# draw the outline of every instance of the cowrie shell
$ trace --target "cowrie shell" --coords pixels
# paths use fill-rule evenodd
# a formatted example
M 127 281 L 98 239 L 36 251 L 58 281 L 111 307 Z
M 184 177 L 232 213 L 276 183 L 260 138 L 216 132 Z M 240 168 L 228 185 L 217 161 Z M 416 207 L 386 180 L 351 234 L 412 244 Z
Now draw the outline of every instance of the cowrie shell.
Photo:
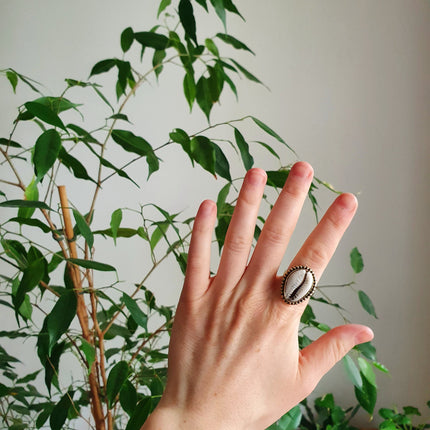
M 302 302 L 312 295 L 314 293 L 316 286 L 315 276 L 312 270 L 306 266 L 301 265 L 299 266 L 294 266 L 284 273 L 281 288 L 282 299 L 287 303 L 294 305 Z

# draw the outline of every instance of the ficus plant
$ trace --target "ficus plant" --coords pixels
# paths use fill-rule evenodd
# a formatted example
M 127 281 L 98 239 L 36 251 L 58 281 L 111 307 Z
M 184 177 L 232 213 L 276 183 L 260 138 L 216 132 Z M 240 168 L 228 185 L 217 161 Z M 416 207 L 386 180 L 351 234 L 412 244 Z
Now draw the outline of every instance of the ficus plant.
M 41 85 L 11 67 L 0 71 L 15 93 L 26 85 L 35 96 L 18 107 L 14 121 L 0 139 L 1 165 L 1 299 L 2 315 L 10 315 L 16 319 L 16 329 L 0 331 L 1 347 L 0 415 L 4 426 L 13 429 L 38 428 L 75 428 L 78 422 L 86 422 L 90 429 L 139 429 L 159 401 L 165 385 L 168 338 L 174 316 L 174 307 L 160 305 L 152 275 L 163 267 L 176 264 L 184 273 L 193 220 L 155 202 L 131 203 L 110 213 L 97 209 L 101 193 L 108 193 L 112 177 L 118 177 L 122 187 L 151 187 L 151 180 L 163 167 L 162 154 L 174 147 L 184 151 L 183 166 L 204 170 L 220 185 L 217 198 L 218 220 L 214 239 L 221 252 L 238 191 L 238 178 L 232 178 L 230 163 L 240 164 L 243 174 L 254 165 L 253 148 L 262 147 L 272 159 L 274 168 L 268 171 L 268 185 L 273 192 L 264 198 L 269 209 L 286 179 L 296 154 L 283 138 L 259 118 L 252 116 L 212 123 L 210 114 L 226 91 L 239 95 L 235 82 L 239 77 L 261 85 L 260 80 L 232 57 L 239 50 L 253 54 L 250 48 L 227 31 L 226 21 L 230 15 L 242 16 L 231 0 L 162 0 L 159 4 L 156 23 L 152 28 L 138 29 L 126 28 L 120 36 L 120 47 L 113 49 L 112 58 L 100 59 L 90 70 L 88 80 L 66 79 L 64 90 L 57 96 L 45 96 Z M 151 142 L 134 132 L 127 110 L 129 100 L 138 98 L 140 88 L 155 83 L 172 69 L 180 69 L 182 77 L 177 83 L 184 96 L 184 107 L 202 118 L 201 130 L 187 131 L 182 127 L 166 130 L 164 142 Z M 374 347 L 370 343 L 358 346 L 344 361 L 359 404 L 371 414 L 374 408 L 377 392 L 374 369 L 386 370 L 376 360 Z M 98 247 L 115 247 L 118 240 L 139 240 L 148 250 L 148 269 L 132 282 L 120 266 L 98 260 L 95 251 Z M 319 294 L 314 297 L 303 315 L 299 339 L 301 348 L 307 346 L 317 334 L 330 328 L 314 314 L 313 304 L 318 302 L 345 317 L 342 307 L 320 285 Z M 4 341 L 21 343 L 33 339 L 40 370 L 28 374 L 23 370 L 27 357 L 9 355 Z M 89 126 L 80 110 L 79 94 L 86 90 L 101 104 L 97 110 L 99 122 Z M 196 8 L 213 16 L 221 28 L 217 34 L 205 37 L 197 31 Z M 327 182 L 315 178 L 309 193 L 311 205 L 318 219 L 317 193 L 321 188 L 336 192 Z M 355 247 L 350 254 L 352 278 L 363 269 L 363 258 Z M 357 291 L 359 301 L 366 312 L 376 316 L 371 300 L 363 291 Z M 61 364 L 67 357 L 77 363 L 72 379 L 64 377 Z M 76 206 L 68 192 L 75 183 L 79 184 L 81 206 Z M 16 137 L 21 126 L 31 131 L 33 138 L 21 141 Z M 105 73 L 114 79 L 114 88 L 104 88 L 100 82 Z M 107 147 L 121 152 L 121 162 L 107 157 Z M 245 127 L 266 137 L 251 141 L 244 131 Z M 132 177 L 129 166 L 138 164 L 143 175 Z M 254 232 L 257 241 L 264 219 L 260 217 Z M 124 223 L 130 211 L 136 217 L 133 225 Z M 336 286 L 354 288 L 355 280 Z M 279 421 L 274 428 L 284 428 Z

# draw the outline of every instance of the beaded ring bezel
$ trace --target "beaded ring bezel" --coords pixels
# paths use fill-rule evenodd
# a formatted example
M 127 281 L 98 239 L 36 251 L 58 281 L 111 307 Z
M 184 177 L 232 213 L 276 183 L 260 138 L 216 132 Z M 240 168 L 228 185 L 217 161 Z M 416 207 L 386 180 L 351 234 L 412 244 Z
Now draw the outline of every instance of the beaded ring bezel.
M 296 305 L 304 301 L 313 295 L 316 289 L 316 278 L 314 273 L 312 269 L 307 266 L 303 265 L 298 265 L 292 267 L 286 271 L 283 276 L 281 284 L 281 296 L 284 302 L 290 305 Z M 305 270 L 306 272 L 311 274 L 312 278 L 312 285 L 303 297 L 298 300 L 292 300 L 285 296 L 285 292 L 287 283 L 289 278 L 292 273 L 299 270 Z

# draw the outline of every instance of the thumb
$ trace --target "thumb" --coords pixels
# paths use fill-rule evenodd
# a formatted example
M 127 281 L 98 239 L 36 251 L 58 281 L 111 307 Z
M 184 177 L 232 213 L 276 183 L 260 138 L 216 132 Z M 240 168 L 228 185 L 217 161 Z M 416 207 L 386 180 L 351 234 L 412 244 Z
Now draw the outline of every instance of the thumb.
M 344 356 L 356 345 L 372 340 L 374 335 L 370 328 L 360 325 L 350 324 L 337 327 L 331 330 L 309 345 L 300 352 L 300 373 L 303 384 L 312 390 L 323 376 Z

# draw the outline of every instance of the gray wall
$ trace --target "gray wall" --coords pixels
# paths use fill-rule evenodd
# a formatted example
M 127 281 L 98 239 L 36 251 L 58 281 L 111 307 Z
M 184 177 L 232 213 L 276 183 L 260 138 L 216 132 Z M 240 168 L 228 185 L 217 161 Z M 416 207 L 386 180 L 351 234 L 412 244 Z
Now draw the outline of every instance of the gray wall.
M 374 330 L 379 359 L 391 370 L 391 377 L 379 377 L 380 395 L 379 406 L 412 404 L 422 407 L 430 399 L 429 322 L 430 291 L 428 277 L 429 240 L 428 213 L 430 206 L 429 190 L 430 130 L 430 4 L 427 0 L 295 1 L 275 0 L 270 2 L 242 1 L 236 3 L 248 22 L 230 19 L 229 31 L 247 43 L 256 53 L 256 58 L 244 56 L 243 61 L 271 90 L 244 82 L 239 85 L 240 102 L 227 95 L 214 111 L 213 122 L 254 114 L 270 124 L 297 150 L 300 158 L 310 162 L 319 176 L 342 190 L 359 193 L 359 212 L 321 283 L 349 281 L 348 254 L 351 247 L 358 246 L 365 259 L 365 271 L 357 277 L 357 288 L 365 290 L 374 300 L 379 320 L 372 319 L 361 311 L 353 294 L 343 291 L 333 292 L 349 311 L 351 320 L 370 324 Z M 2 36 L 0 43 L 1 67 L 11 67 L 44 83 L 48 94 L 56 95 L 63 89 L 63 78 L 85 79 L 91 66 L 98 60 L 119 54 L 118 41 L 121 30 L 130 25 L 137 30 L 147 29 L 153 22 L 154 8 L 141 1 L 115 2 L 111 0 L 94 2 L 75 1 L 1 2 L 0 9 Z M 124 182 L 112 182 L 107 195 L 102 196 L 99 223 L 106 225 L 112 209 L 135 202 L 158 202 L 170 209 L 193 213 L 202 198 L 215 198 L 220 185 L 202 172 L 183 172 L 183 163 L 189 163 L 179 152 L 161 154 L 170 170 L 153 177 L 150 189 L 135 191 L 124 187 Z M 150 141 L 164 142 L 170 129 L 179 125 L 194 131 L 205 127 L 205 119 L 198 112 L 190 119 L 177 88 L 177 74 L 162 76 L 159 91 L 156 84 L 142 91 L 127 111 L 139 132 Z M 2 108 L 0 127 L 2 137 L 7 135 L 17 105 L 27 100 L 31 95 L 21 87 L 15 97 L 5 80 L 1 80 Z M 353 401 L 353 393 L 339 365 L 318 387 L 317 394 L 331 391 L 345 406 Z M 162 270 L 155 279 L 164 303 L 176 303 L 181 283 L 180 273 Z M 138 273 L 140 247 L 132 249 L 120 244 L 115 259 L 123 258 L 123 275 Z M 314 223 L 309 206 L 295 237 L 298 245 Z M 257 150 L 258 165 L 266 169 L 279 167 Z M 69 196 L 76 203 L 85 198 L 81 189 L 70 187 Z M 283 156 L 283 165 L 295 161 L 289 152 L 278 148 Z M 251 139 L 260 136 L 250 124 L 243 129 Z M 321 192 L 321 208 L 327 207 L 332 196 Z M 83 94 L 82 99 L 91 111 L 93 99 Z M 25 139 L 29 130 L 20 130 L 18 137 Z M 97 252 L 100 260 L 103 256 L 102 248 Z M 215 32 L 221 27 L 210 24 Z M 290 249 L 285 264 L 292 254 Z

